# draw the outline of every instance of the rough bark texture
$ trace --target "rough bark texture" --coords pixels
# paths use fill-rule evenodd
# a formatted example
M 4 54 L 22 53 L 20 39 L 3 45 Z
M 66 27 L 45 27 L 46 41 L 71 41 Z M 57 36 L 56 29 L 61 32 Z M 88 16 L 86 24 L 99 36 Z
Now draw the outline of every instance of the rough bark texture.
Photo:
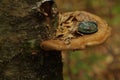
M 35 4 L 37 0 L 0 0 L 0 80 L 63 80 L 62 73 L 62 66 L 61 53 L 58 51 L 45 51 L 39 47 L 41 41 L 52 38 L 51 37 L 50 34 L 53 34 L 55 28 L 55 26 L 54 24 L 58 23 L 57 22 L 55 18 L 52 19 L 52 25 L 54 28 L 50 29 L 49 30 L 46 26 L 46 23 L 45 16 L 41 14 L 40 14 L 36 11 L 31 11 L 31 9 Z

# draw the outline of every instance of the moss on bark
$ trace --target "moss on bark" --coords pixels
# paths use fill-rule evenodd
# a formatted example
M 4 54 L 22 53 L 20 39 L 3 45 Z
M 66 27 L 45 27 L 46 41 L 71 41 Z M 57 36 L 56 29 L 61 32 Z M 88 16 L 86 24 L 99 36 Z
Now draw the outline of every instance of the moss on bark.
M 49 31 L 47 27 L 46 29 L 46 23 L 45 16 L 44 16 L 36 11 L 32 11 L 31 13 L 31 7 L 35 4 L 37 0 L 19 0 L 21 1 L 15 0 L 1 0 L 0 5 L 0 80 L 63 80 L 62 75 L 62 66 L 61 55 L 60 51 L 45 51 L 39 47 L 40 42 L 47 39 L 49 39 L 52 37 L 48 34 L 53 34 L 54 31 L 55 33 L 55 28 L 50 29 L 53 31 Z M 54 27 L 57 22 L 56 19 L 58 19 L 54 17 L 52 20 L 52 26 Z

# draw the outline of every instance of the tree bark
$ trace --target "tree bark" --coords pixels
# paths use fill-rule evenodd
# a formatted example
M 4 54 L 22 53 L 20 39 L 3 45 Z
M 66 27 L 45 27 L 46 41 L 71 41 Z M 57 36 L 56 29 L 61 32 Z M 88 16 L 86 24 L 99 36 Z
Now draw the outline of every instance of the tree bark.
M 41 41 L 49 39 L 51 39 L 53 35 L 52 35 L 56 28 L 57 20 L 57 16 L 53 18 L 52 17 L 51 23 L 52 29 L 47 28 L 46 25 L 46 20 L 45 16 L 36 11 L 31 11 L 31 9 L 35 3 L 39 0 L 0 0 L 0 80 L 63 80 L 62 69 L 62 63 L 61 52 L 59 51 L 45 51 L 39 46 Z

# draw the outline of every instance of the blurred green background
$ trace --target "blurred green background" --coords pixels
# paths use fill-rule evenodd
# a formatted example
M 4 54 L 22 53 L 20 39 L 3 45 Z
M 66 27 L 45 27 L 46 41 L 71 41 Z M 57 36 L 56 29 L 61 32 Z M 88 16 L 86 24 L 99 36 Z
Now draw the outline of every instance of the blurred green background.
M 110 38 L 103 44 L 98 46 L 90 47 L 84 50 L 79 51 L 63 52 L 64 71 L 64 80 L 120 80 L 120 39 L 120 34 L 119 36 L 120 30 L 119 24 L 120 26 L 120 0 L 56 0 L 56 2 L 61 13 L 62 12 L 74 11 L 78 10 L 90 12 L 99 16 L 108 22 L 109 25 L 112 29 L 112 34 Z

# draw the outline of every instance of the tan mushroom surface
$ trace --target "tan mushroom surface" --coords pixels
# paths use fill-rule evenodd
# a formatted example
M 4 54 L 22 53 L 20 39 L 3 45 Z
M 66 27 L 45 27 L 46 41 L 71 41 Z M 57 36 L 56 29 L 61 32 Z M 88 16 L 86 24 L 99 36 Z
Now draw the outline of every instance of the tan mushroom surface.
M 76 11 L 74 12 L 68 12 L 60 14 L 59 15 L 59 23 L 58 28 L 56 32 L 55 38 L 53 39 L 44 41 L 40 43 L 40 46 L 45 50 L 61 50 L 59 51 L 68 50 L 77 50 L 84 49 L 88 46 L 90 46 L 97 45 L 102 43 L 109 37 L 111 33 L 111 29 L 106 22 L 107 21 L 105 21 L 99 17 L 93 14 L 83 11 Z M 91 21 L 96 23 L 98 27 L 98 31 L 94 33 L 90 34 L 88 34 L 78 33 L 78 24 L 84 21 Z

